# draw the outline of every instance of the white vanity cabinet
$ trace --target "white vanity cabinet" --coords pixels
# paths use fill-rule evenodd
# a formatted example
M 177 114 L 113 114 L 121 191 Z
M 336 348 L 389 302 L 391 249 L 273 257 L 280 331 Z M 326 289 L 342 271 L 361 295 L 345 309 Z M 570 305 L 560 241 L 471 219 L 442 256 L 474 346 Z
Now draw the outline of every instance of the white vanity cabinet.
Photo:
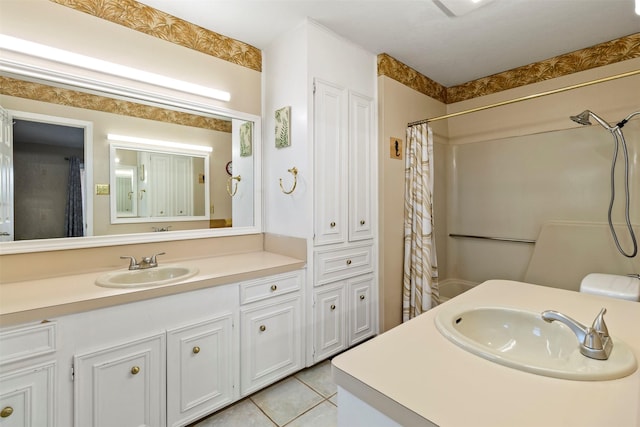
M 166 380 L 165 371 L 165 333 L 160 333 L 75 356 L 74 360 L 75 392 L 74 407 L 75 411 L 74 426 L 139 426 L 152 427 L 165 425 Z
M 296 271 L 240 284 L 241 300 L 240 316 L 241 328 L 241 394 L 245 396 L 303 368 L 304 364 L 303 360 L 304 330 L 302 310 L 302 291 L 303 271 Z
M 0 399 L 0 427 L 12 427 L 37 426 L 50 427 L 55 426 L 56 383 L 55 378 L 57 364 L 55 358 L 57 347 L 57 326 L 55 322 L 48 322 L 0 329 Z
M 236 381 L 233 357 L 233 313 L 229 312 L 211 319 L 177 328 L 167 331 L 167 425 L 172 426 L 184 425 L 218 409 L 233 401 L 235 397 L 234 386 Z

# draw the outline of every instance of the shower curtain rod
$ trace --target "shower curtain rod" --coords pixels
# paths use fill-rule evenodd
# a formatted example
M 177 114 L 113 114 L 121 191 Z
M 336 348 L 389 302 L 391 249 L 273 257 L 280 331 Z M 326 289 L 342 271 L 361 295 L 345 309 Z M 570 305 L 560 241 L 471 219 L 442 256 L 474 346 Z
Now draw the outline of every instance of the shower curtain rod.
M 550 95 L 588 86 L 634 75 L 640 74 L 640 69 L 590 81 L 552 90 L 538 93 L 509 100 L 457 112 L 435 117 L 408 123 L 408 126 L 412 126 L 430 122 L 442 120 L 467 114 L 497 107 Z

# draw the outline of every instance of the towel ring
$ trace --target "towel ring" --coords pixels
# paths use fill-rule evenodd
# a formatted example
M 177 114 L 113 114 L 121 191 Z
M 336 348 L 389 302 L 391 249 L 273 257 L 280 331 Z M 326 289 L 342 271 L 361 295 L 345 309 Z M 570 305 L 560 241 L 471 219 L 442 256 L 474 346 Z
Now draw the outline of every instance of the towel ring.
M 294 166 L 293 168 L 289 169 L 288 168 L 288 172 L 292 174 L 294 178 L 294 182 L 292 188 L 288 191 L 284 189 L 282 182 L 282 178 L 281 177 L 279 181 L 281 190 L 285 194 L 291 194 L 295 190 L 297 183 L 297 175 L 298 171 L 296 167 Z
M 238 188 L 238 184 L 241 180 L 241 176 L 239 175 L 237 176 L 233 176 L 228 178 L 227 183 L 227 192 L 232 198 L 236 193 Z M 234 188 L 233 191 L 231 189 L 233 180 L 239 181 L 238 182 Z

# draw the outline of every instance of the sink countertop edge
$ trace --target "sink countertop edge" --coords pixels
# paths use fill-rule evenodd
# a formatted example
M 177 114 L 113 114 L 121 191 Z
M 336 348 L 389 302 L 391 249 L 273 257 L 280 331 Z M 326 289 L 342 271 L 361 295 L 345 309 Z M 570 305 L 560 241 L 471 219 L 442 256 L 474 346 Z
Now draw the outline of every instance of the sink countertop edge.
M 442 305 L 390 330 L 367 342 L 336 357 L 332 360 L 335 383 L 355 396 L 389 416 L 366 389 L 376 390 L 381 397 L 396 402 L 396 406 L 441 426 L 520 426 L 561 425 L 565 426 L 640 425 L 640 370 L 624 378 L 604 381 L 573 381 L 541 376 L 497 364 L 471 354 L 451 342 L 437 331 L 434 320 Z M 569 313 L 579 319 L 592 317 L 604 304 L 609 307 L 607 314 L 610 331 L 624 340 L 639 359 L 640 351 L 640 337 L 633 329 L 633 324 L 640 324 L 640 311 L 636 303 L 506 280 L 490 280 L 446 303 L 447 307 L 454 304 L 467 305 L 501 305 L 532 311 L 555 309 Z M 601 412 L 583 411 L 584 407 L 601 408 Z M 584 303 L 575 304 L 579 297 Z M 603 397 L 607 407 L 602 407 Z
M 296 270 L 304 267 L 306 263 L 302 260 L 264 251 L 220 256 L 183 261 L 170 261 L 166 265 L 181 265 L 198 267 L 199 271 L 196 275 L 177 282 L 155 286 L 124 288 L 116 288 L 102 287 L 95 284 L 96 279 L 110 271 L 104 271 L 19 282 L 0 284 L 0 326 L 7 326 L 38 321 L 64 315 L 196 290 L 210 287 L 223 285 Z

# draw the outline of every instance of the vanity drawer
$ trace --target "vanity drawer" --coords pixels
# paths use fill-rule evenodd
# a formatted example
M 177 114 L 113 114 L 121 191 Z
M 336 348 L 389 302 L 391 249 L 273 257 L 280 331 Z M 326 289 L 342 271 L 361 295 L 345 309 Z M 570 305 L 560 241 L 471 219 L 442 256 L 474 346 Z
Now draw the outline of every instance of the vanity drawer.
M 315 286 L 333 282 L 373 271 L 373 265 L 372 261 L 373 253 L 373 247 L 370 245 L 340 249 L 326 250 L 316 252 L 315 257 Z
M 0 365 L 7 364 L 52 353 L 56 351 L 56 322 L 45 322 L 38 324 L 4 329 L 0 331 Z
M 300 290 L 302 281 L 302 271 L 294 271 L 296 272 L 285 273 L 242 283 L 240 285 L 240 303 L 245 304 L 284 294 Z

